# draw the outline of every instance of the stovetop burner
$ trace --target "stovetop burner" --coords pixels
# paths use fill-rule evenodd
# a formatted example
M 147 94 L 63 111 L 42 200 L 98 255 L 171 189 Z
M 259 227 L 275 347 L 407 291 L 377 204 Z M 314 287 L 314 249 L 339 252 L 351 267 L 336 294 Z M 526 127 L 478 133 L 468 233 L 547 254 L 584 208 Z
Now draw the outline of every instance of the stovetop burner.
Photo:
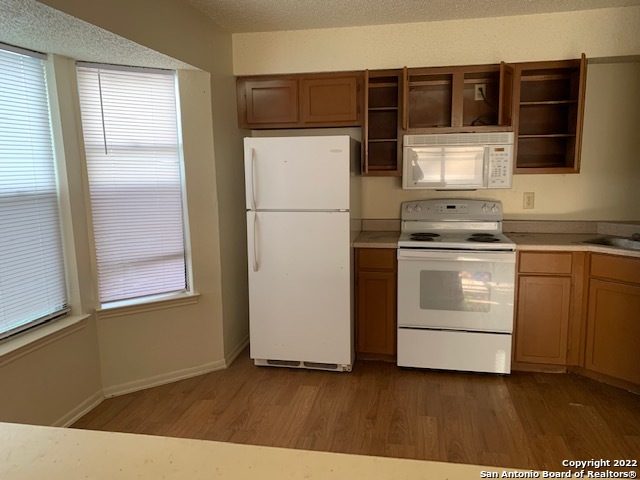
M 467 241 L 483 243 L 495 243 L 501 240 L 491 233 L 472 233 Z
M 428 232 L 417 232 L 411 234 L 410 239 L 416 241 L 434 241 L 434 239 L 440 237 L 440 235 L 436 233 Z
M 486 235 L 479 234 L 475 234 L 473 235 L 467 239 L 467 241 L 483 243 L 491 243 L 500 242 L 500 239 L 496 237 L 491 234 L 484 234 Z

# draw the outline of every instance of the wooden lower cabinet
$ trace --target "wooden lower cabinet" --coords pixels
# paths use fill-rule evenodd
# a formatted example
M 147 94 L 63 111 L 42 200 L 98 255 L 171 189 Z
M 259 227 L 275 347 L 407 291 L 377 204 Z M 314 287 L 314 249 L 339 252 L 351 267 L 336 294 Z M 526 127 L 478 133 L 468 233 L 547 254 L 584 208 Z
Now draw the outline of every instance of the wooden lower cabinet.
M 396 355 L 396 305 L 397 265 L 395 249 L 375 249 L 364 248 L 356 250 L 356 352 L 359 359 L 378 359 L 395 361 Z
M 584 368 L 620 380 L 640 385 L 640 284 L 635 283 L 640 276 L 640 260 L 636 259 L 592 254 L 587 320 L 586 352 Z M 595 278 L 600 275 L 605 278 Z
M 571 277 L 535 276 L 520 275 L 518 282 L 518 303 L 516 331 L 515 359 L 519 362 L 539 363 L 557 365 L 566 365 L 567 359 L 567 340 L 570 315 L 571 289 Z
M 584 347 L 584 323 L 582 319 L 582 313 L 585 253 L 565 251 L 559 252 L 535 251 L 520 251 L 518 255 L 518 271 L 515 315 L 513 369 L 565 371 L 567 366 L 579 365 Z

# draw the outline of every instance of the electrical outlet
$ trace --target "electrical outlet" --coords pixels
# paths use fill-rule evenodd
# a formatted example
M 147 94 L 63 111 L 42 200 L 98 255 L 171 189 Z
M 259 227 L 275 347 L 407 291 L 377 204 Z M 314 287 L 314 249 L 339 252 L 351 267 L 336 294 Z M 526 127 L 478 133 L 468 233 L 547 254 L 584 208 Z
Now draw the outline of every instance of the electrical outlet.
M 526 209 L 533 209 L 534 207 L 535 193 L 533 192 L 525 192 L 523 196 L 523 208 Z
M 486 88 L 486 84 L 476 84 L 474 85 L 475 89 L 475 97 L 474 97 L 476 101 L 482 101 L 485 99 L 487 91 Z

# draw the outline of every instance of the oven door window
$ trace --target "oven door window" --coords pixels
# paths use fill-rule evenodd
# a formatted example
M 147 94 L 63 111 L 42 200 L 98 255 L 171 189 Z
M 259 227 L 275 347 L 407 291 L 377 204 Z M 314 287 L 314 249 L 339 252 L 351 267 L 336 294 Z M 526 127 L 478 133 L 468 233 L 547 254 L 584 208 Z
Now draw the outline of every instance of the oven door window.
M 474 331 L 509 332 L 513 329 L 514 286 L 515 274 L 515 255 L 511 252 L 502 254 L 483 252 L 433 252 L 423 253 L 413 252 L 411 258 L 398 258 L 398 326 L 405 327 L 455 329 Z
M 424 310 L 439 310 L 473 312 L 489 312 L 491 307 L 491 287 L 492 275 L 490 271 L 437 271 L 421 270 L 420 275 L 420 308 Z

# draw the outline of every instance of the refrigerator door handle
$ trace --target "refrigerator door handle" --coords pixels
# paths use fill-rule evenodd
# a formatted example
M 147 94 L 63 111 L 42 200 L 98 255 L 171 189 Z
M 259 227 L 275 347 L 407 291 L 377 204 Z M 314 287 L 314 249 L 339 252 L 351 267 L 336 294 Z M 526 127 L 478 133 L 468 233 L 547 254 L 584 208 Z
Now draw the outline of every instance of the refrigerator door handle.
M 253 271 L 256 272 L 259 270 L 258 254 L 257 235 L 257 213 L 252 211 L 253 219 L 253 243 L 252 248 L 253 252 L 252 265 Z
M 256 210 L 255 189 L 255 167 L 254 169 L 255 161 L 255 150 L 253 147 L 249 147 L 250 155 L 250 166 L 249 170 L 250 178 L 250 200 L 251 210 Z

